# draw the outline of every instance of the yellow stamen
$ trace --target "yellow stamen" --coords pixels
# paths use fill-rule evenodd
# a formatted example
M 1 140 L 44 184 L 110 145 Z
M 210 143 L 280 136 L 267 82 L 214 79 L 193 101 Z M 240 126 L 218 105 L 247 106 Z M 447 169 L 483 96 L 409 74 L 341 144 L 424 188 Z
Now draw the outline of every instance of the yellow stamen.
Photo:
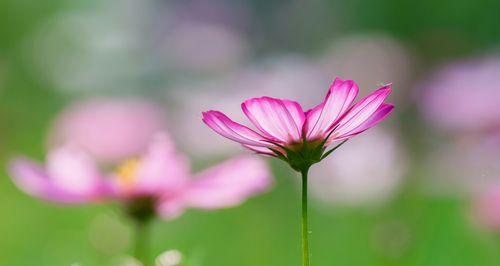
M 117 168 L 116 173 L 118 180 L 118 182 L 121 186 L 125 187 L 129 187 L 133 186 L 137 178 L 137 170 L 141 162 L 137 159 L 129 159 L 123 163 Z

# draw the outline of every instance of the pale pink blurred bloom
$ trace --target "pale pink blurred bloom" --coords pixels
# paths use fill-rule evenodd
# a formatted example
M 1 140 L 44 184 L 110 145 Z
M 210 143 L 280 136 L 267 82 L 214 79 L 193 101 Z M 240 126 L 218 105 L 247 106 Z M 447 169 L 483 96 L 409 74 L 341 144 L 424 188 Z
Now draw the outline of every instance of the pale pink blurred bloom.
M 172 141 L 165 135 L 157 135 L 150 144 L 148 149 L 141 155 L 122 162 L 113 173 L 109 174 L 109 179 L 113 192 L 113 196 L 124 200 L 139 197 L 147 197 L 151 196 L 155 198 L 165 195 L 173 195 L 178 193 L 178 191 L 184 189 L 190 180 L 189 163 L 186 157 L 180 154 L 175 150 Z
M 150 140 L 156 133 L 165 129 L 165 118 L 159 106 L 143 99 L 91 99 L 74 103 L 63 110 L 55 120 L 49 136 L 49 142 L 53 145 L 59 145 L 63 143 L 72 143 L 79 146 L 100 162 L 112 163 L 137 154 L 143 151 L 147 146 Z
M 227 26 L 204 22 L 189 21 L 191 22 L 179 22 L 169 32 L 165 33 L 165 39 L 162 41 L 160 53 L 165 56 L 165 60 L 170 66 L 183 72 L 188 71 L 199 73 L 210 73 L 228 71 L 247 60 L 249 53 L 249 48 L 246 40 L 237 31 Z
M 381 33 L 366 33 L 343 36 L 333 42 L 321 55 L 319 62 L 326 73 L 334 73 L 339 76 L 347 76 L 352 77 L 357 81 L 361 88 L 369 88 L 377 84 L 383 84 L 390 81 L 399 88 L 405 88 L 411 73 L 413 63 L 412 56 L 408 49 L 399 41 L 389 35 Z M 397 90 L 392 97 L 396 102 L 402 99 L 404 90 Z M 368 91 L 362 91 L 364 93 L 368 93 Z
M 155 209 L 160 216 L 167 219 L 174 218 L 181 214 L 186 208 L 213 209 L 231 207 L 242 203 L 246 198 L 267 190 L 272 183 L 269 171 L 265 163 L 258 158 L 242 156 L 227 161 L 194 175 L 190 174 L 187 159 L 176 152 L 170 140 L 165 134 L 157 136 L 145 153 L 138 157 L 127 161 L 114 172 L 105 175 L 99 173 L 96 163 L 81 150 L 71 146 L 64 146 L 49 153 L 45 167 L 24 158 L 13 160 L 10 167 L 11 176 L 17 185 L 28 194 L 44 199 L 62 203 L 80 203 L 93 202 L 105 199 L 114 199 L 129 204 L 139 203 L 148 205 L 142 207 Z
M 420 104 L 420 108 L 426 119 L 428 119 L 436 128 L 452 132 L 479 133 L 494 130 L 498 130 L 500 126 L 500 108 L 497 107 L 500 100 L 500 57 L 496 56 L 473 59 L 471 60 L 453 63 L 443 67 L 437 71 L 431 79 L 423 83 L 420 87 L 422 90 Z
M 68 145 L 50 151 L 47 155 L 45 166 L 40 165 L 26 158 L 21 157 L 14 160 L 10 165 L 10 173 L 13 180 L 18 187 L 30 195 L 46 200 L 63 203 L 82 203 L 98 201 L 112 190 L 101 174 L 93 160 L 84 152 L 80 149 L 72 145 Z
M 499 162 L 500 154 L 498 150 L 498 143 L 487 141 L 479 142 L 475 140 L 470 140 L 465 139 L 451 143 L 443 143 L 436 145 L 427 158 L 424 163 L 431 174 L 425 179 L 428 191 L 437 194 L 458 194 L 472 195 L 481 194 L 493 184 L 498 183 L 500 175 L 500 166 Z
M 208 111 L 203 113 L 203 121 L 212 129 L 219 134 L 238 143 L 255 152 L 272 156 L 286 155 L 282 150 L 283 146 L 294 151 L 301 148 L 305 143 L 314 148 L 324 141 L 325 147 L 334 142 L 348 139 L 357 135 L 374 126 L 387 117 L 393 109 L 393 105 L 384 103 L 391 91 L 391 85 L 386 85 L 373 92 L 354 105 L 352 105 L 358 93 L 358 86 L 351 80 L 344 80 L 337 78 L 331 85 L 324 101 L 315 107 L 305 112 L 297 102 L 289 100 L 268 97 L 254 98 L 244 101 L 241 106 L 244 113 L 247 117 L 258 130 L 258 132 L 235 122 L 219 111 Z M 281 150 L 281 155 L 275 152 Z
M 329 160 L 311 169 L 311 176 L 315 177 L 310 179 L 312 195 L 327 203 L 338 203 L 351 205 L 377 204 L 389 198 L 396 190 L 403 179 L 407 166 L 407 161 L 405 152 L 401 150 L 401 146 L 395 134 L 385 129 L 374 128 L 370 133 L 358 138 L 352 140 L 349 144 L 349 149 L 341 149 L 335 152 L 335 160 Z
M 497 184 L 487 189 L 478 195 L 476 197 L 472 207 L 473 207 L 472 211 L 473 219 L 476 222 L 481 226 L 485 227 L 492 230 L 500 230 L 500 186 Z
M 236 119 L 245 119 L 244 113 L 239 112 L 240 108 L 233 102 L 240 102 L 256 94 L 269 95 L 275 97 L 286 95 L 293 99 L 299 99 L 308 106 L 322 99 L 323 83 L 331 81 L 314 62 L 297 56 L 288 55 L 283 57 L 271 59 L 266 62 L 248 66 L 237 71 L 228 76 L 214 80 L 207 80 L 202 82 L 180 86 L 173 90 L 169 97 L 179 104 L 171 118 L 178 125 L 173 130 L 174 137 L 184 140 L 180 143 L 184 148 L 198 156 L 204 156 L 217 154 L 222 155 L 238 152 L 238 147 L 216 136 L 199 121 L 199 115 L 202 111 L 212 108 L 218 109 L 226 113 L 233 113 Z

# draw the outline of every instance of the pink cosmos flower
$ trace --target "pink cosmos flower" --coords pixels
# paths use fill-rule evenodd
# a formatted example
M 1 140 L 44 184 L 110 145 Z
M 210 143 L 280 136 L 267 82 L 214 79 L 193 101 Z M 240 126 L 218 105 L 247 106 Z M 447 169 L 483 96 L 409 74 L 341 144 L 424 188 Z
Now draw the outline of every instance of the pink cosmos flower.
M 18 158 L 13 160 L 10 166 L 10 173 L 16 185 L 30 195 L 51 201 L 62 203 L 80 203 L 97 202 L 109 199 L 119 200 L 125 203 L 130 215 L 151 215 L 157 213 L 166 219 L 173 218 L 179 215 L 187 208 L 214 209 L 234 206 L 239 204 L 252 195 L 265 191 L 272 183 L 269 171 L 265 163 L 257 158 L 243 156 L 232 159 L 194 175 L 190 174 L 187 159 L 176 152 L 169 138 L 165 134 L 157 137 L 150 145 L 148 150 L 141 156 L 127 161 L 118 167 L 116 171 L 109 174 L 103 174 L 94 160 L 81 149 L 74 145 L 68 145 L 49 151 L 45 167 L 25 158 Z
M 114 163 L 139 153 L 145 149 L 151 139 L 157 132 L 165 130 L 165 118 L 160 108 L 153 103 L 142 99 L 131 98 L 122 100 L 110 99 L 94 99 L 77 102 L 64 109 L 56 119 L 49 135 L 49 142 L 55 146 L 59 146 L 65 143 L 74 143 L 83 149 L 99 162 Z
M 352 105 L 358 93 L 358 86 L 351 80 L 342 80 L 337 77 L 331 86 L 324 101 L 308 111 L 304 112 L 300 104 L 294 101 L 268 97 L 254 98 L 244 101 L 241 106 L 244 113 L 247 117 L 258 130 L 254 130 L 233 121 L 219 111 L 208 111 L 203 113 L 203 122 L 219 134 L 241 144 L 245 147 L 258 153 L 276 157 L 286 162 L 295 170 L 302 173 L 302 250 L 303 266 L 309 266 L 308 198 L 308 173 L 311 166 L 323 160 L 348 139 L 374 126 L 387 117 L 394 108 L 392 104 L 383 103 L 391 92 L 391 85 L 386 85 L 370 94 L 359 102 Z M 325 150 L 331 143 L 343 141 L 329 151 Z
M 352 105 L 358 93 L 358 87 L 354 81 L 337 78 L 331 86 L 324 101 L 308 111 L 304 112 L 300 104 L 294 101 L 265 97 L 249 99 L 242 103 L 241 107 L 246 116 L 258 130 L 254 130 L 233 121 L 221 112 L 212 110 L 203 113 L 203 120 L 208 126 L 221 135 L 227 138 L 240 143 L 245 147 L 258 153 L 278 157 L 288 162 L 296 170 L 300 171 L 309 166 L 320 161 L 332 151 L 324 153 L 327 146 L 332 143 L 348 139 L 374 126 L 386 118 L 393 109 L 393 104 L 383 103 L 391 92 L 391 85 L 387 85 L 373 92 L 356 104 Z

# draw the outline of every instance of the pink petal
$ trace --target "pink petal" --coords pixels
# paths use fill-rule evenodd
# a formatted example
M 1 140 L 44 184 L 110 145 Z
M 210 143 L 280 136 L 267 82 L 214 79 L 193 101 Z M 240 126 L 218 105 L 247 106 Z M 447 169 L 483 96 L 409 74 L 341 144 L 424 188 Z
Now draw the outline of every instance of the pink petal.
M 186 203 L 182 197 L 182 194 L 178 194 L 174 195 L 170 195 L 167 197 L 161 199 L 158 204 L 156 208 L 157 213 L 159 214 L 162 219 L 167 220 L 172 220 L 182 215 L 186 208 Z
M 283 100 L 267 97 L 262 97 L 260 98 L 252 98 L 242 103 L 242 108 L 245 114 L 258 129 L 267 137 L 273 140 L 288 143 L 299 141 L 302 135 L 302 127 L 305 120 L 305 115 L 300 105 L 295 102 L 287 100 Z
M 166 127 L 162 109 L 154 103 L 140 98 L 95 98 L 76 102 L 63 109 L 55 121 L 49 140 L 51 144 L 58 146 L 65 143 L 74 143 L 83 148 L 95 159 L 100 162 L 111 163 L 116 163 L 144 151 L 153 135 Z
M 272 184 L 271 174 L 265 162 L 255 157 L 244 156 L 229 160 L 221 164 L 206 170 L 199 174 L 187 190 L 185 195 L 185 199 L 189 206 L 205 209 L 211 209 L 231 207 L 240 204 L 249 197 L 267 190 Z
M 307 115 L 307 120 L 305 130 L 308 139 L 314 139 L 322 136 L 332 128 L 332 125 L 342 117 L 350 107 L 357 95 L 359 90 L 355 82 L 351 80 L 344 81 L 338 78 L 331 85 L 324 102 L 310 110 Z
M 305 114 L 300 104 L 294 101 L 281 99 L 283 100 L 279 100 L 281 101 L 292 117 L 293 120 L 300 132 L 299 131 L 300 138 L 302 135 L 302 129 L 305 122 L 306 118 Z
M 246 148 L 259 154 L 269 155 L 271 156 L 275 156 L 275 155 L 272 151 L 265 147 L 254 146 L 248 145 L 243 145 L 245 144 L 241 145 Z M 279 149 L 277 146 L 276 149 Z
M 363 99 L 349 110 L 346 114 L 338 123 L 339 126 L 333 136 L 343 136 L 346 134 L 359 127 L 369 119 L 378 109 L 391 92 L 391 85 L 387 85 L 375 91 Z
M 138 193 L 150 194 L 165 193 L 170 193 L 177 190 L 183 186 L 188 179 L 189 173 L 189 164 L 187 158 L 176 151 L 170 138 L 166 134 L 161 134 L 156 136 L 155 140 L 150 145 L 148 152 L 141 158 L 137 172 L 137 182 L 134 186 L 134 190 Z
M 74 146 L 68 145 L 53 150 L 48 154 L 47 163 L 47 172 L 51 179 L 53 186 L 60 190 L 65 191 L 70 194 L 86 197 L 96 197 L 104 193 L 106 189 L 104 179 L 101 175 L 95 162 L 82 150 Z
M 335 135 L 335 140 L 339 140 L 346 139 L 361 133 L 370 128 L 376 125 L 383 120 L 391 113 L 395 106 L 391 104 L 387 104 L 383 103 L 384 104 L 380 105 L 376 112 L 372 114 L 372 116 L 359 126 L 351 131 L 339 136 Z
M 16 158 L 9 165 L 9 172 L 16 186 L 28 194 L 45 200 L 62 203 L 83 203 L 91 200 L 90 198 L 72 194 L 60 189 L 53 185 L 51 180 L 42 166 L 28 159 L 22 158 Z
M 227 138 L 240 143 L 248 145 L 265 147 L 270 145 L 268 142 L 262 141 L 266 139 L 259 134 L 249 128 L 234 122 L 221 112 L 217 111 L 208 111 L 203 113 L 203 122 L 219 134 Z

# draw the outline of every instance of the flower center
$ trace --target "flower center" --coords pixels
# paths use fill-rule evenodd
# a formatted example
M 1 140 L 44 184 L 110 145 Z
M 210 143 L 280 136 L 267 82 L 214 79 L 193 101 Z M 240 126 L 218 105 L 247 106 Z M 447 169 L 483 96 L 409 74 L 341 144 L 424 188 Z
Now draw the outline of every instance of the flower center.
M 293 151 L 300 152 L 308 150 L 312 150 L 317 148 L 322 144 L 323 140 L 321 139 L 312 139 L 314 140 L 309 140 L 298 142 L 294 142 L 287 145 L 285 146 Z
M 140 165 L 140 161 L 137 159 L 131 159 L 127 160 L 123 163 L 116 169 L 116 173 L 118 184 L 121 186 L 128 188 L 132 187 L 135 183 L 137 179 L 137 172 L 138 168 Z

